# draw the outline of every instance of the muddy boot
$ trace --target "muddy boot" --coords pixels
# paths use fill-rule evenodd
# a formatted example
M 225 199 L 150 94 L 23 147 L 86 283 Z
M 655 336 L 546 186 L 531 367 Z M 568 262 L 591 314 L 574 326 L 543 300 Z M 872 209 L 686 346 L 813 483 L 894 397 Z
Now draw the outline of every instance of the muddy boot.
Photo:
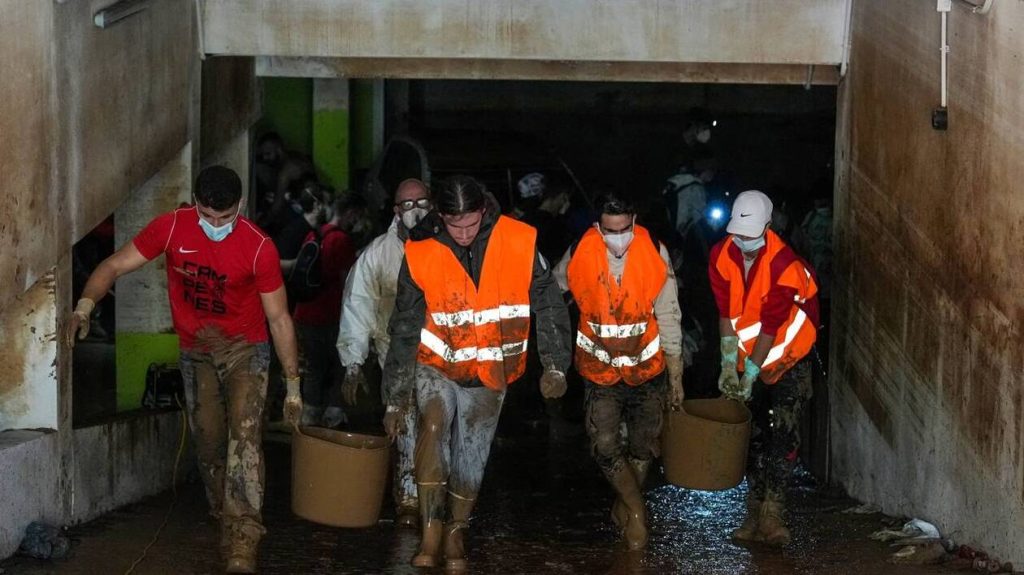
M 428 568 L 437 566 L 443 531 L 444 502 L 446 493 L 446 488 L 444 484 L 420 484 L 418 488 L 421 523 L 421 540 L 419 552 L 412 560 L 412 566 Z
M 745 518 L 741 526 L 732 532 L 732 538 L 739 541 L 756 541 L 760 539 L 759 528 L 759 517 L 762 505 L 762 501 L 754 496 L 748 494 L 747 501 L 747 509 Z
M 226 573 L 257 573 L 257 552 L 258 544 L 264 530 L 260 525 L 254 523 L 238 521 L 233 524 L 230 530 L 230 550 L 225 569 Z
M 465 572 L 468 567 L 465 550 L 464 541 L 465 532 L 468 528 L 468 521 L 475 502 L 475 498 L 469 498 L 450 493 L 449 504 L 451 519 L 445 526 L 444 533 L 445 572 Z
M 643 487 L 651 464 L 651 460 L 644 460 L 629 458 L 629 465 L 632 470 L 641 494 L 643 493 Z M 625 528 L 628 512 L 621 498 L 617 497 L 612 507 L 611 516 L 613 522 L 620 530 Z
M 790 533 L 784 521 L 784 507 L 782 502 L 774 499 L 768 498 L 762 504 L 760 512 L 758 531 L 759 539 L 765 543 L 776 546 L 783 546 L 788 544 L 791 539 Z
M 618 494 L 626 511 L 626 522 L 623 529 L 626 542 L 630 550 L 637 550 L 642 549 L 646 546 L 648 537 L 646 521 L 646 509 L 644 500 L 637 483 L 635 474 L 630 466 L 624 466 L 609 478 L 611 484 Z

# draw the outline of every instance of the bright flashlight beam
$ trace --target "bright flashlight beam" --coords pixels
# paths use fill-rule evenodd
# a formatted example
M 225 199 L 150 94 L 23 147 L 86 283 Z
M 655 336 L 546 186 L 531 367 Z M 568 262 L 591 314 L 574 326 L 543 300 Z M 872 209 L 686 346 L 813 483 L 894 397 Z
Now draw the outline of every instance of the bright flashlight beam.
M 719 208 L 714 208 L 711 212 L 711 217 L 716 220 L 722 218 L 724 214 L 723 215 L 723 210 Z

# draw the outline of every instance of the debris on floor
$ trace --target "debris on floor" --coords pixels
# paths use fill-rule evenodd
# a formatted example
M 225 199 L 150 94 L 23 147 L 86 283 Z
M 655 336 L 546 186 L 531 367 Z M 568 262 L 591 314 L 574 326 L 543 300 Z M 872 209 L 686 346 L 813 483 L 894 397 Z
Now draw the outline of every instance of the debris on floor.
M 33 522 L 26 529 L 26 534 L 19 547 L 19 553 L 37 559 L 47 559 L 62 560 L 67 557 L 71 547 L 71 540 L 65 536 L 59 528 L 39 522 Z

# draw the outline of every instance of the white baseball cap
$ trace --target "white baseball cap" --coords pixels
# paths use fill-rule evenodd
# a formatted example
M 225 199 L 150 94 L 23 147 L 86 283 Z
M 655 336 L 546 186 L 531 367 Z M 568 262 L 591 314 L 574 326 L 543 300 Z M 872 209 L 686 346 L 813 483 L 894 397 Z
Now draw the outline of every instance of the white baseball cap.
M 761 237 L 766 225 L 771 221 L 773 207 L 772 201 L 762 192 L 755 190 L 749 190 L 741 193 L 737 196 L 732 206 L 731 217 L 726 231 L 731 234 L 752 237 Z

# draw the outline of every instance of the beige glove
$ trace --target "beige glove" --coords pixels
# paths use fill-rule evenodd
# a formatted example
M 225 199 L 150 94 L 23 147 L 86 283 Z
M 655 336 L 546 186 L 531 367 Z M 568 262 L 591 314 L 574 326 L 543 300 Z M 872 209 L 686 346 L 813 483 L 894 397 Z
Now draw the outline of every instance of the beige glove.
M 738 398 L 742 396 L 742 390 L 737 369 L 739 338 L 735 336 L 727 336 L 721 338 L 720 346 L 721 352 L 721 373 L 718 382 L 718 387 L 725 397 Z
M 681 409 L 685 396 L 683 385 L 683 374 L 684 368 L 681 356 L 666 355 L 665 358 L 670 388 L 670 405 L 673 410 Z
M 300 424 L 303 407 L 300 388 L 301 380 L 300 376 L 285 377 L 287 392 L 283 409 L 283 416 L 285 421 L 292 426 L 296 427 Z
M 567 382 L 563 372 L 554 369 L 550 369 L 545 371 L 540 380 L 540 390 L 543 397 L 547 399 L 556 399 L 562 397 L 565 393 L 567 389 Z
M 95 302 L 88 298 L 81 298 L 78 302 L 69 320 L 66 333 L 66 338 L 67 344 L 71 347 L 75 346 L 76 334 L 78 340 L 83 340 L 88 334 L 90 330 L 90 322 L 91 314 L 95 307 Z
M 384 416 L 383 423 L 386 433 L 393 442 L 400 436 L 407 432 L 405 422 L 407 412 L 407 408 L 396 405 L 388 405 Z
M 355 405 L 357 400 L 358 391 L 361 388 L 365 394 L 369 393 L 368 383 L 362 369 L 362 365 L 357 364 L 346 367 L 346 373 L 341 388 L 342 396 L 346 404 Z

